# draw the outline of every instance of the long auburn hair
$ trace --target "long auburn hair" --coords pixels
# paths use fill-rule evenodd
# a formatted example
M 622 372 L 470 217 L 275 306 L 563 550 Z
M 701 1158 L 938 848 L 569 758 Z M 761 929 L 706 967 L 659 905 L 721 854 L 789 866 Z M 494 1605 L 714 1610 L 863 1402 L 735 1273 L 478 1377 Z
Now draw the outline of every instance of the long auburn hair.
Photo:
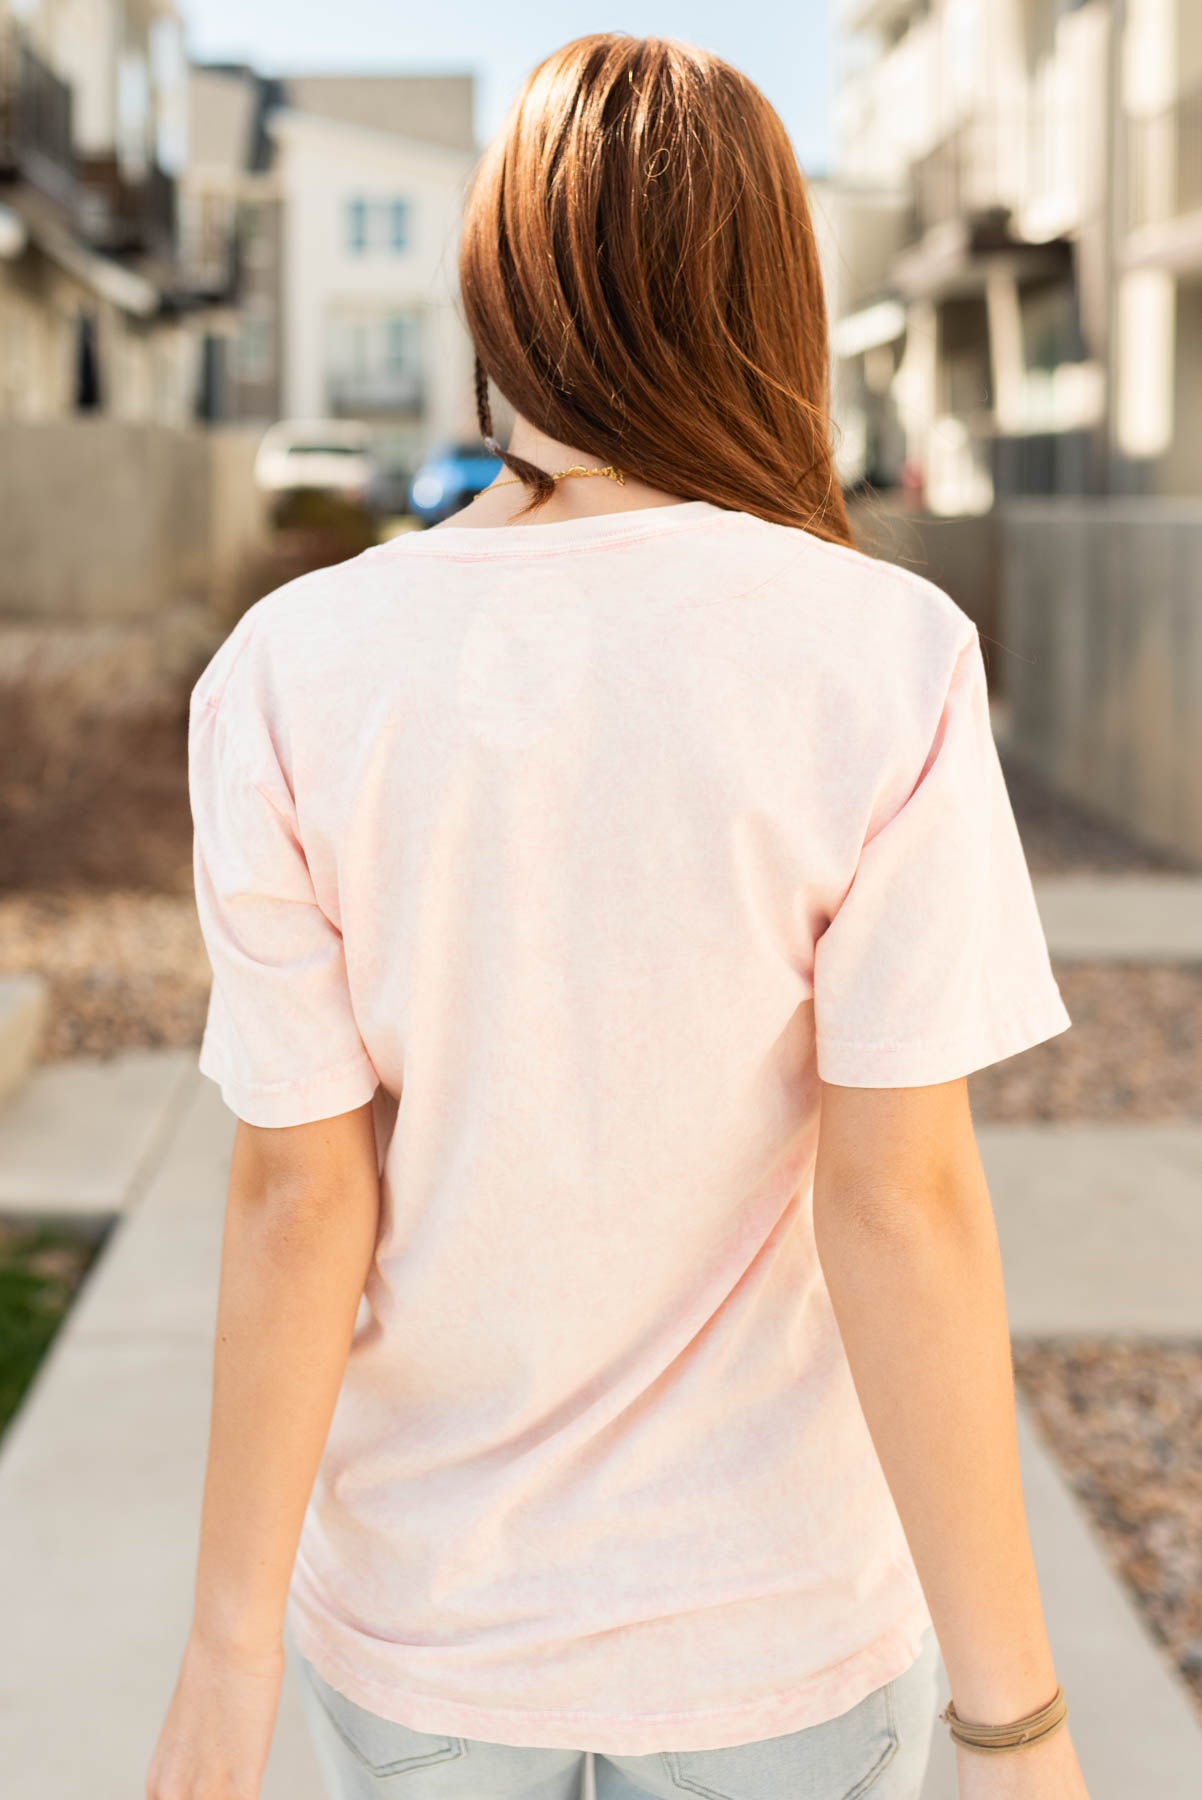
M 753 82 L 716 56 L 673 40 L 600 32 L 577 38 L 535 67 L 476 172 L 466 207 L 459 261 L 462 303 L 476 354 L 476 397 L 481 433 L 493 439 L 488 379 L 540 431 L 670 493 L 748 512 L 846 545 L 852 539 L 832 457 L 826 308 L 803 177 L 781 119 Z M 503 450 L 506 466 L 533 490 L 525 512 L 542 505 L 555 489 L 549 472 Z

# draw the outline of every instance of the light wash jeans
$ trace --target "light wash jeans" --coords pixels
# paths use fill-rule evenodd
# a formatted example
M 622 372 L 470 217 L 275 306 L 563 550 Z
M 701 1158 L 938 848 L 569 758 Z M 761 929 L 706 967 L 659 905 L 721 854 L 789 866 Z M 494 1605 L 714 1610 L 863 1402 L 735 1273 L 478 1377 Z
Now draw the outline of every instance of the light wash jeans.
M 302 1657 L 300 1664 L 306 1708 L 331 1800 L 583 1800 L 587 1756 L 593 1761 L 596 1800 L 680 1800 L 681 1795 L 711 1800 L 920 1800 L 937 1703 L 938 1653 L 931 1630 L 914 1666 L 834 1720 L 752 1743 L 705 1751 L 667 1751 L 631 1756 L 545 1748 L 521 1748 L 415 1731 L 367 1712 L 331 1688 Z

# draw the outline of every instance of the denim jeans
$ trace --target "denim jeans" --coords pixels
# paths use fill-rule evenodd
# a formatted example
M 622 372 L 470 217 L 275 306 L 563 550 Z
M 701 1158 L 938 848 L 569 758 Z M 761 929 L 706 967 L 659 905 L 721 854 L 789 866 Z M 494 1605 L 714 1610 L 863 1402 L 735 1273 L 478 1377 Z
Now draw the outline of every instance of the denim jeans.
M 928 1630 L 921 1655 L 912 1667 L 834 1720 L 757 1742 L 704 1751 L 666 1751 L 637 1755 L 509 1746 L 413 1730 L 367 1712 L 330 1688 L 303 1658 L 300 1663 L 305 1704 L 331 1800 L 583 1800 L 587 1756 L 593 1761 L 596 1800 L 698 1800 L 920 1800 L 937 1704 L 938 1655 L 933 1633 Z

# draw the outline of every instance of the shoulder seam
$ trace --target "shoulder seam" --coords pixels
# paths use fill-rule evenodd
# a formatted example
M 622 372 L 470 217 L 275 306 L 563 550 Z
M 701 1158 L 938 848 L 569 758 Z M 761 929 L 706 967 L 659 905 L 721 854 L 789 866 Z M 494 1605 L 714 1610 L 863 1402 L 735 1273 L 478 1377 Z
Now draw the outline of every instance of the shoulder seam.
M 229 757 L 243 782 L 259 794 L 288 828 L 295 831 L 295 821 L 261 779 L 253 774 L 231 732 L 228 718 L 221 708 L 230 680 L 254 634 L 254 628 L 248 628 L 245 642 L 240 645 L 217 695 L 204 697 L 201 710 L 218 730 L 223 754 Z
M 244 782 L 266 801 L 278 819 L 295 835 L 295 820 L 277 800 L 271 790 L 256 776 L 252 776 L 234 740 L 230 735 L 229 722 L 216 706 L 209 706 L 213 723 L 221 726 L 221 741 Z
M 839 560 L 856 563 L 862 560 L 881 571 L 886 578 L 891 573 L 912 591 L 931 590 L 952 607 L 971 628 L 974 634 L 978 631 L 975 623 L 947 590 L 941 587 L 937 582 L 913 569 L 884 557 L 878 557 L 854 545 L 837 543 L 831 540 L 819 538 L 814 533 L 804 533 L 808 547 L 831 553 Z
M 242 643 L 238 647 L 226 670 L 220 687 L 216 694 L 208 694 L 204 696 L 204 706 L 218 716 L 230 681 L 248 647 L 255 635 L 259 623 L 256 619 L 245 630 Z
M 243 781 L 263 798 L 280 820 L 294 833 L 296 829 L 294 818 L 280 803 L 263 781 L 252 773 L 231 735 L 227 718 L 222 714 L 217 705 L 206 702 L 206 710 L 219 728 L 223 746 Z

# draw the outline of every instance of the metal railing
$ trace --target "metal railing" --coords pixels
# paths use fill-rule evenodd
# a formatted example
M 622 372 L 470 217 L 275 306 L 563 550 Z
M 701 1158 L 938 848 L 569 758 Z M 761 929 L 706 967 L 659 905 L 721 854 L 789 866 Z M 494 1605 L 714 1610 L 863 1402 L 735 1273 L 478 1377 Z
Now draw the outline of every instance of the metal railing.
M 399 373 L 382 371 L 375 373 L 327 372 L 325 383 L 328 407 L 335 416 L 356 416 L 383 415 L 407 417 L 422 413 L 425 401 L 425 385 L 421 374 L 416 372 Z
M 1071 112 L 1048 105 L 1034 105 L 1010 115 L 984 114 L 965 119 L 911 166 L 911 233 L 915 240 L 933 227 L 955 220 L 994 214 L 1002 217 L 1054 193 L 1075 193 L 1081 152 Z
M 58 198 L 67 199 L 73 190 L 76 171 L 72 137 L 72 89 L 42 61 L 11 19 L 0 24 L 0 174 L 10 179 L 19 176 Z
M 176 191 L 174 179 L 152 163 L 144 175 L 134 178 L 127 174 L 114 154 L 80 160 L 82 191 L 80 222 L 86 236 L 96 247 L 109 252 L 142 251 L 170 258 L 174 253 L 176 221 Z
M 914 236 L 921 236 L 926 230 L 952 220 L 1005 205 L 1004 191 L 994 150 L 995 122 L 975 119 L 958 126 L 911 166 Z
M 1155 114 L 1129 117 L 1126 123 L 1125 187 L 1127 224 L 1130 231 L 1160 224 L 1202 210 L 1202 88 L 1197 88 Z

